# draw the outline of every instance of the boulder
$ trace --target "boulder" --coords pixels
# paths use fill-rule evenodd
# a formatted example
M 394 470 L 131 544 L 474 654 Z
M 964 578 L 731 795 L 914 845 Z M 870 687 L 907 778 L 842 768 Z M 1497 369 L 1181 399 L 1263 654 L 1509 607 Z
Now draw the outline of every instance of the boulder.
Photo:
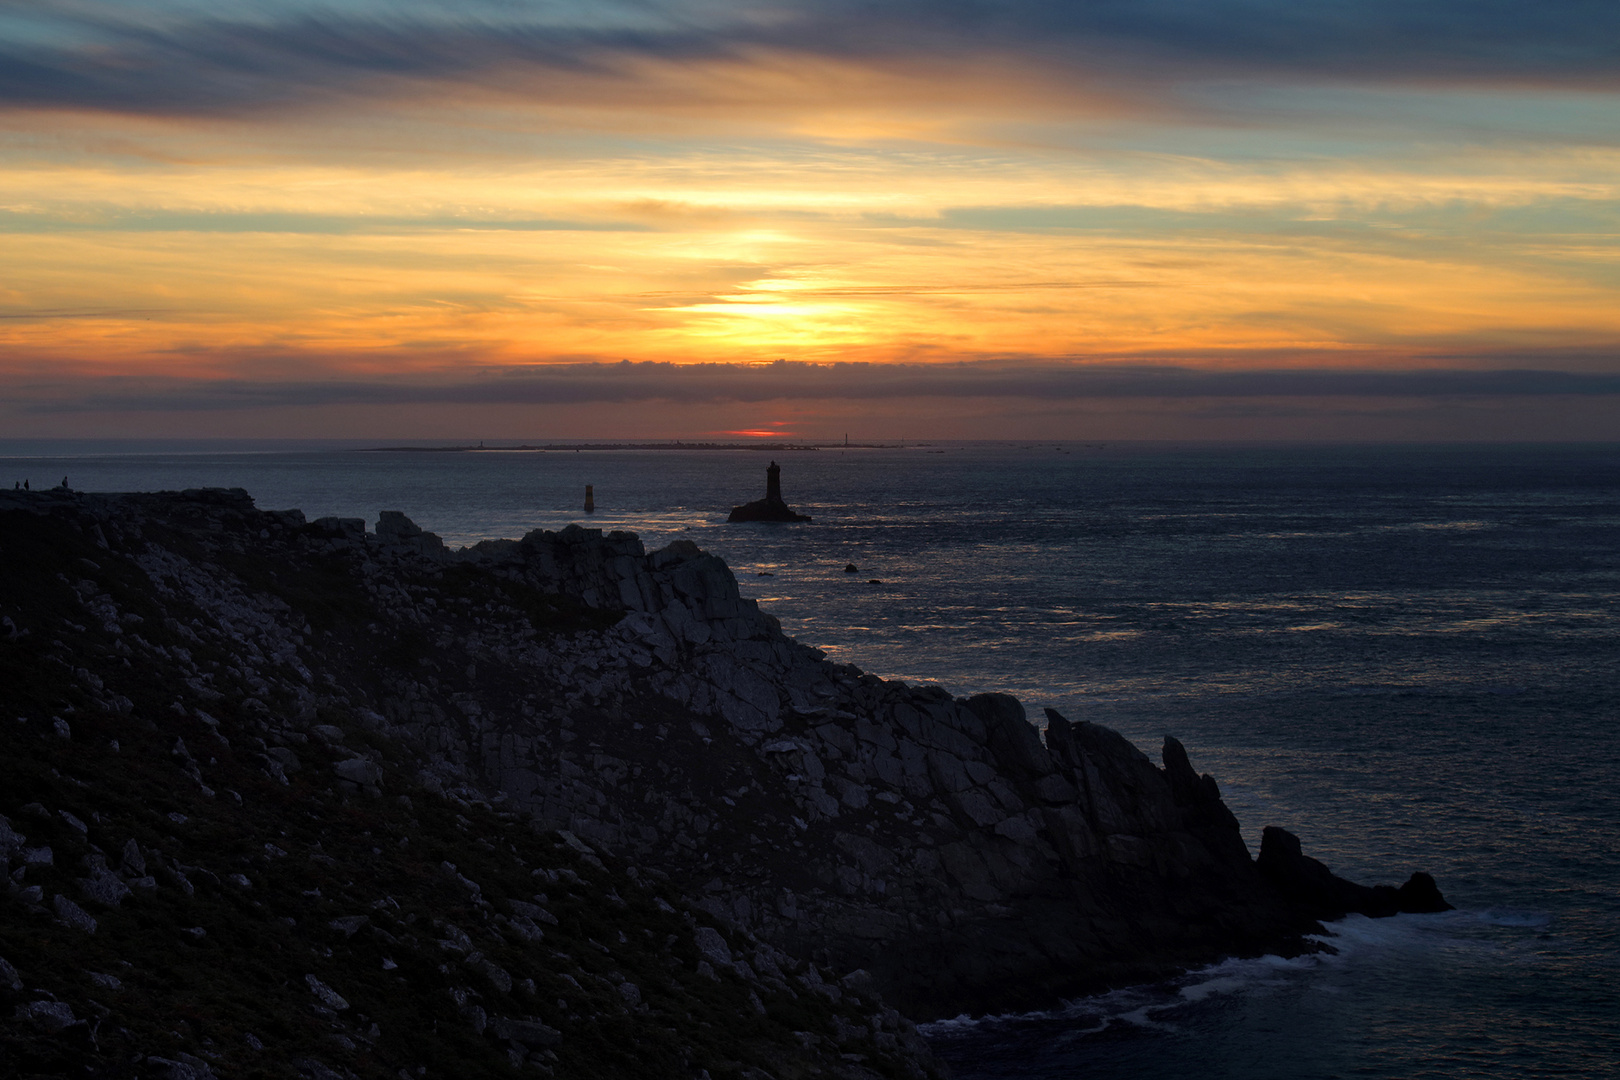
M 67 1003 L 41 1000 L 29 1002 L 16 1008 L 16 1018 L 27 1022 L 47 1034 L 56 1034 L 80 1022 Z
M 53 899 L 53 905 L 59 920 L 68 927 L 94 935 L 98 925 L 97 921 L 75 902 L 63 895 L 57 894 Z
M 147 863 L 136 840 L 132 838 L 124 844 L 121 855 L 121 870 L 125 877 L 132 878 L 139 878 L 147 875 Z
M 519 1043 L 529 1048 L 542 1048 L 558 1045 L 561 1041 L 561 1032 L 536 1020 L 495 1017 L 489 1021 L 489 1028 L 497 1038 Z
M 333 767 L 334 771 L 341 779 L 349 781 L 363 787 L 379 787 L 383 776 L 381 768 L 373 762 L 364 758 L 350 758 L 337 762 Z
M 411 551 L 429 558 L 440 559 L 447 553 L 440 537 L 433 533 L 424 531 L 400 511 L 381 511 L 375 533 L 378 541 L 386 547 Z
M 729 966 L 732 962 L 732 952 L 722 936 L 714 928 L 701 926 L 694 931 L 694 941 L 699 951 L 715 966 Z
M 90 874 L 77 880 L 81 892 L 87 899 L 106 907 L 117 907 L 131 895 L 131 889 L 106 864 L 104 857 L 98 854 L 92 854 L 84 859 Z
M 312 974 L 306 974 L 305 980 L 310 990 L 326 1007 L 338 1012 L 346 1011 L 349 1007 L 349 1003 L 340 995 L 329 986 Z

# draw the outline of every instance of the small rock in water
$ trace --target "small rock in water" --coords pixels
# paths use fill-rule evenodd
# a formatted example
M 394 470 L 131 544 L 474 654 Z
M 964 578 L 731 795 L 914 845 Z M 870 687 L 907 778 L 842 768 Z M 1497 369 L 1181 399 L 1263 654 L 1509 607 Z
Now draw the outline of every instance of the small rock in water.
M 844 572 L 849 574 L 858 573 L 858 568 L 856 564 L 852 563 L 848 563 L 844 569 Z

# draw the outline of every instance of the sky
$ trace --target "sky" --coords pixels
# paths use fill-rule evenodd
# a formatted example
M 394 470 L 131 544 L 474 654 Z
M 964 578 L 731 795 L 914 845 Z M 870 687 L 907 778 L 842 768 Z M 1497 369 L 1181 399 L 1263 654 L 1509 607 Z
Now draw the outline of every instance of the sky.
M 756 438 L 1620 439 L 1620 5 L 1610 0 L 809 0 L 805 2 L 428 0 L 0 0 L 0 435 L 33 437 Z

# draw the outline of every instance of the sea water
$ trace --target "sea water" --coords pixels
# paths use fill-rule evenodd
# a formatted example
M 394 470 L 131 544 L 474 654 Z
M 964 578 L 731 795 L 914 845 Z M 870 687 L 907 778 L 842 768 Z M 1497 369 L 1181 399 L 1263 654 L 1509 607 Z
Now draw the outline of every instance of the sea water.
M 1620 1077 L 1620 446 L 1194 446 L 1058 443 L 957 444 L 778 452 L 785 496 L 811 525 L 725 525 L 728 507 L 762 495 L 766 455 L 750 451 L 370 452 L 339 444 L 0 444 L 0 479 L 104 491 L 241 485 L 264 507 L 369 519 L 395 508 L 456 545 L 574 522 L 638 531 L 650 547 L 686 537 L 726 558 L 745 589 L 801 640 L 886 677 L 940 683 L 956 693 L 1014 692 L 1038 720 L 1042 706 L 1115 727 L 1152 754 L 1167 733 L 1185 742 L 1196 768 L 1214 775 L 1253 849 L 1264 824 L 1286 825 L 1338 873 L 1370 883 L 1399 882 L 1414 868 L 1431 871 L 1458 910 L 1442 915 L 1347 919 L 1326 928 L 1330 954 L 1233 960 L 1159 985 L 1127 987 L 1020 1016 L 955 1019 L 926 1030 L 959 1077 Z M 581 513 L 585 484 L 595 487 L 596 513 Z

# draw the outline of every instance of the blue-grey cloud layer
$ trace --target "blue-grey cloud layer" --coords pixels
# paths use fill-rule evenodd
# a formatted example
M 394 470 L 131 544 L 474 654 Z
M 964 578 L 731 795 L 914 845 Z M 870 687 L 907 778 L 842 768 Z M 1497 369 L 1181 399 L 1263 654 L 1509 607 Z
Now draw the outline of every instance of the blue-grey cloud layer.
M 1418 371 L 1286 370 L 1207 371 L 1188 368 L 1021 363 L 883 364 L 811 364 L 783 362 L 768 365 L 631 363 L 550 364 L 452 380 L 257 381 L 240 379 L 194 380 L 140 378 L 79 380 L 73 384 L 14 386 L 14 408 L 33 413 L 188 411 L 426 404 L 570 404 L 665 401 L 684 405 L 789 400 L 894 400 L 934 398 L 1065 400 L 1102 399 L 1324 398 L 1443 399 L 1620 395 L 1620 374 L 1525 370 L 1422 370 Z
M 633 15 L 592 19 L 563 7 L 510 4 L 452 7 L 305 9 L 287 3 L 263 5 L 253 17 L 205 16 L 154 1 L 111 8 L 21 2 L 0 6 L 0 108 L 63 108 L 178 115 L 244 115 L 289 108 L 326 107 L 351 96 L 392 96 L 418 84 L 495 86 L 540 97 L 564 92 L 579 80 L 626 79 L 635 60 L 689 61 L 745 57 L 766 49 L 805 56 L 912 66 L 980 55 L 1022 62 L 1058 79 L 1114 84 L 1143 94 L 1185 79 L 1238 78 L 1614 86 L 1620 73 L 1620 5 L 1608 0 L 1326 0 L 824 0 L 787 5 L 651 3 L 632 7 Z

